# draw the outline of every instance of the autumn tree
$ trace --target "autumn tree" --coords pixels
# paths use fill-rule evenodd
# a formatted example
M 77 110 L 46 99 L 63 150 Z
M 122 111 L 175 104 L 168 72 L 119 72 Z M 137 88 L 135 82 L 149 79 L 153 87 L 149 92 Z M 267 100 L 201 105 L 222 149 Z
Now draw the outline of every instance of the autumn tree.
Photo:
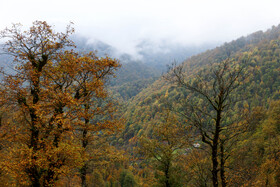
M 183 154 L 186 153 L 186 149 L 191 146 L 190 129 L 176 118 L 175 116 L 168 112 L 160 124 L 154 124 L 152 137 L 142 136 L 139 142 L 140 144 L 139 152 L 146 158 L 153 160 L 156 171 L 157 169 L 158 175 L 159 184 L 168 187 L 180 185 L 180 181 L 182 181 L 181 174 L 179 170 L 179 166 L 178 162 Z
M 77 117 L 75 123 L 76 136 L 80 141 L 84 162 L 80 172 L 82 182 L 82 186 L 87 186 L 86 179 L 88 164 L 93 158 L 91 158 L 96 149 L 102 152 L 98 147 L 108 150 L 108 145 L 105 149 L 106 140 L 104 143 L 104 138 L 100 137 L 113 133 L 121 128 L 120 121 L 115 119 L 114 116 L 115 108 L 112 103 L 108 98 L 108 95 L 104 84 L 108 81 L 109 75 L 112 75 L 114 70 L 118 67 L 118 64 L 113 60 L 107 57 L 105 58 L 99 58 L 93 53 L 88 53 L 78 58 L 74 57 L 67 59 L 65 63 L 61 63 L 57 69 L 63 69 L 66 76 L 62 79 L 68 79 L 68 72 L 74 71 L 75 75 L 71 78 L 75 83 L 72 94 L 76 102 L 75 117 Z M 74 61 L 70 59 L 78 59 Z M 92 153 L 88 153 L 90 149 Z M 67 68 L 71 68 L 68 71 Z
M 194 77 L 189 79 L 184 72 L 184 66 L 175 66 L 171 67 L 169 73 L 164 77 L 174 83 L 179 87 L 184 89 L 187 93 L 187 100 L 185 100 L 180 111 L 174 109 L 186 118 L 190 124 L 196 127 L 200 135 L 202 142 L 206 144 L 210 148 L 212 165 L 212 182 L 214 187 L 219 185 L 218 173 L 220 172 L 220 177 L 222 186 L 226 186 L 225 162 L 229 155 L 225 155 L 225 144 L 231 139 L 235 137 L 244 130 L 243 125 L 234 120 L 233 110 L 233 106 L 239 101 L 240 97 L 236 91 L 242 82 L 244 77 L 244 70 L 242 65 L 236 63 L 229 59 L 228 59 L 219 63 L 212 64 L 212 66 L 201 71 Z
M 71 25 L 67 26 L 65 33 L 61 33 L 53 31 L 52 27 L 45 22 L 41 21 L 35 21 L 30 29 L 25 31 L 21 31 L 21 25 L 15 23 L 11 29 L 6 29 L 1 32 L 1 37 L 6 39 L 4 46 L 4 51 L 8 54 L 14 56 L 15 70 L 13 73 L 3 72 L 3 79 L 1 85 L 1 105 L 9 111 L 10 118 L 2 121 L 5 122 L 1 127 L 4 133 L 13 133 L 5 140 L 10 142 L 6 144 L 6 150 L 11 157 L 7 159 L 11 161 L 4 165 L 5 170 L 11 174 L 12 178 L 22 185 L 27 184 L 33 186 L 53 186 L 62 174 L 67 174 L 71 169 L 85 166 L 85 159 L 81 153 L 83 153 L 88 143 L 89 136 L 103 129 L 107 129 L 111 131 L 118 128 L 117 123 L 113 120 L 93 121 L 97 115 L 101 115 L 104 111 L 103 106 L 99 106 L 97 101 L 106 98 L 106 92 L 104 88 L 104 84 L 109 76 L 113 74 L 113 71 L 119 67 L 119 62 L 108 57 L 100 58 L 91 52 L 83 54 L 77 53 L 70 49 L 75 44 L 68 38 L 74 31 Z M 108 102 L 106 111 L 113 112 Z M 82 169 L 81 174 L 82 182 L 84 175 Z
M 190 149 L 188 153 L 184 156 L 184 162 L 181 163 L 184 164 L 184 165 L 186 169 L 185 170 L 187 177 L 186 181 L 188 186 L 197 186 L 204 187 L 211 186 L 211 172 L 209 172 L 209 168 L 211 168 L 211 160 L 209 156 L 206 151 L 204 151 L 200 144 L 194 144 L 197 146 L 191 149 Z

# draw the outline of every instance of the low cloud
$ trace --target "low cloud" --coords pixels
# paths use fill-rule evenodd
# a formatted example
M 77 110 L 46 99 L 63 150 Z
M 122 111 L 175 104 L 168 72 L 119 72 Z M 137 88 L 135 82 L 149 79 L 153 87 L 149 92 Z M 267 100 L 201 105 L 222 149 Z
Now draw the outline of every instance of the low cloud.
M 280 11 L 278 10 L 280 3 L 278 0 L 255 1 L 231 0 L 227 1 L 221 0 L 192 0 L 188 1 L 182 0 L 167 1 L 163 0 L 144 0 L 140 1 L 122 0 L 91 0 L 69 1 L 63 0 L 59 1 L 51 0 L 46 3 L 42 4 L 34 0 L 23 1 L 17 0 L 9 1 L 5 0 L 0 9 L 0 15 L 3 19 L 0 24 L 1 29 L 14 23 L 20 22 L 25 25 L 31 25 L 32 21 L 37 20 L 45 20 L 51 24 L 56 26 L 57 30 L 62 30 L 72 20 L 75 24 L 76 32 L 81 35 L 88 37 L 91 42 L 101 41 L 115 48 L 121 53 L 127 53 L 140 58 L 139 53 L 139 44 L 144 41 L 149 41 L 154 44 L 153 47 L 160 46 L 162 42 L 173 43 L 181 45 L 200 45 L 206 43 L 219 43 L 228 42 L 239 37 L 244 36 L 259 30 L 265 30 L 280 23 Z M 157 50 L 157 48 L 151 50 Z

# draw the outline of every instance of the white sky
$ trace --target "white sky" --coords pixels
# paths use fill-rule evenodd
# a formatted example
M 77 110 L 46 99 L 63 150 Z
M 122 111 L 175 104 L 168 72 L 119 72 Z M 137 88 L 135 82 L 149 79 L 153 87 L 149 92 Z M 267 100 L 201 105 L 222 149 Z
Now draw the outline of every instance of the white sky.
M 280 0 L 167 0 L 74 0 L 6 0 L 2 0 L 0 8 L 0 28 L 1 30 L 12 23 L 20 23 L 30 26 L 33 21 L 38 20 L 44 20 L 51 24 L 56 26 L 58 30 L 64 28 L 70 21 L 74 22 L 77 34 L 88 36 L 92 39 L 97 39 L 105 42 L 125 52 L 134 53 L 134 48 L 137 43 L 143 39 L 148 39 L 154 42 L 165 40 L 171 42 L 185 44 L 198 44 L 210 42 L 228 42 L 232 40 L 259 30 L 265 30 L 280 23 Z

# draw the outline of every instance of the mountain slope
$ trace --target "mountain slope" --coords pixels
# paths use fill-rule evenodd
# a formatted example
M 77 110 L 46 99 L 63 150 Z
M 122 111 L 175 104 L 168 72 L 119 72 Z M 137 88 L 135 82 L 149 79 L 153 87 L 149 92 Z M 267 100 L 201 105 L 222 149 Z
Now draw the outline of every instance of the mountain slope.
M 192 57 L 184 62 L 183 65 L 186 72 L 186 76 L 191 80 L 198 72 L 210 67 L 212 63 L 220 62 L 229 56 L 239 63 L 245 66 L 248 74 L 248 78 L 240 88 L 243 93 L 247 93 L 248 98 L 246 101 L 251 107 L 260 105 L 265 106 L 269 105 L 270 100 L 280 100 L 280 40 L 280 26 L 277 27 L 273 27 L 269 30 L 265 32 L 260 31 L 252 34 L 246 37 L 242 37 L 236 40 L 200 54 Z M 136 137 L 144 133 L 149 133 L 151 126 L 150 121 L 158 117 L 165 107 L 166 103 L 175 103 L 186 97 L 183 90 L 177 89 L 163 79 L 159 79 L 141 92 L 131 100 L 124 114 L 124 116 L 127 120 L 125 131 L 119 139 L 120 144 L 126 144 L 133 141 L 132 140 Z

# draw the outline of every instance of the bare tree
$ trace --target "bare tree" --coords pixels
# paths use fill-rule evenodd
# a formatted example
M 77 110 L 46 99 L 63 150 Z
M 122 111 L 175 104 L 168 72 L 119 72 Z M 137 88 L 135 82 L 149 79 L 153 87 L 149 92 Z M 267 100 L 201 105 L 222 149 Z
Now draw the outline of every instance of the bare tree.
M 244 130 L 243 126 L 238 122 L 233 120 L 232 111 L 232 107 L 239 101 L 240 97 L 236 91 L 245 77 L 244 74 L 244 68 L 230 59 L 227 59 L 219 63 L 216 63 L 202 70 L 194 77 L 188 80 L 186 73 L 185 75 L 183 65 L 178 66 L 174 65 L 171 67 L 169 73 L 164 77 L 187 92 L 187 99 L 182 106 L 184 107 L 179 111 L 191 124 L 197 128 L 202 141 L 210 148 L 212 164 L 212 170 L 211 168 L 213 186 L 217 187 L 219 183 L 218 177 L 218 173 L 220 170 L 220 174 L 222 186 L 226 186 L 225 166 L 225 162 L 228 157 L 225 153 L 226 150 L 224 146 L 227 142 L 235 137 Z M 220 168 L 219 165 L 219 156 L 220 158 Z

